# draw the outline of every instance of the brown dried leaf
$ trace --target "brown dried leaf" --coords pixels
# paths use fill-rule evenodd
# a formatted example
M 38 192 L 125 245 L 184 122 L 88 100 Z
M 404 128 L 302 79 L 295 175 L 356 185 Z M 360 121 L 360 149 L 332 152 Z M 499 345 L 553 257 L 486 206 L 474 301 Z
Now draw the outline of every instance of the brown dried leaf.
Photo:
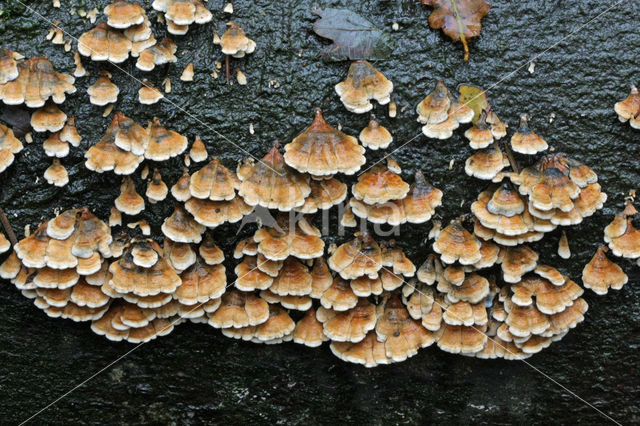
M 429 17 L 429 23 L 432 28 L 437 29 L 442 29 L 445 34 L 455 41 L 461 41 L 463 45 L 465 54 L 464 58 L 465 62 L 469 60 L 469 51 L 467 43 L 467 38 L 475 37 L 479 35 L 481 31 L 481 19 L 487 15 L 492 5 L 484 0 L 417 0 L 422 3 L 435 8 Z

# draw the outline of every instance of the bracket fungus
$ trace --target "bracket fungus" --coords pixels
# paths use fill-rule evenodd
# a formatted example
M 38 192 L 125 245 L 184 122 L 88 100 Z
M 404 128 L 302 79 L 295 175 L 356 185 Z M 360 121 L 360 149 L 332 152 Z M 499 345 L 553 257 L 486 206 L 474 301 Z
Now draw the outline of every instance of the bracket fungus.
M 323 255 L 324 251 L 324 242 L 320 237 L 320 231 L 308 222 L 304 217 L 291 224 L 291 219 L 288 215 L 280 214 L 277 218 L 275 224 L 271 227 L 266 227 L 258 229 L 254 235 L 253 240 L 258 244 L 257 251 L 270 260 L 283 260 L 290 256 L 294 256 L 300 259 L 314 259 Z
M 376 101 L 382 106 L 390 102 L 390 96 L 393 90 L 393 83 L 389 80 L 366 60 L 353 61 L 349 68 L 346 80 L 337 84 L 335 90 L 344 105 L 350 112 L 357 113 L 364 113 L 373 109 L 372 99 Z
M 389 131 L 372 118 L 364 129 L 360 132 L 359 139 L 363 146 L 373 150 L 386 149 L 393 142 L 393 137 Z
M 253 206 L 259 205 L 263 207 L 287 211 L 303 205 L 307 196 L 312 192 L 309 183 L 309 177 L 292 169 L 285 164 L 285 159 L 279 150 L 279 146 L 277 142 L 270 151 L 258 162 L 254 162 L 252 158 L 246 159 L 243 163 L 238 165 L 237 174 L 241 182 L 238 193 L 248 205 Z
M 47 58 L 41 57 L 35 57 L 27 60 L 21 60 L 17 62 L 17 66 L 18 74 L 17 78 L 8 81 L 0 85 L 0 100 L 8 105 L 19 105 L 23 103 L 30 108 L 37 108 L 42 107 L 49 98 L 56 104 L 60 104 L 64 102 L 67 94 L 75 93 L 76 89 L 74 85 L 75 79 L 70 75 L 56 72 L 52 64 Z
M 104 8 L 104 14 L 108 17 L 107 24 L 111 27 L 121 29 L 125 29 L 142 23 L 146 17 L 145 11 L 139 3 L 134 3 L 123 0 L 115 0 Z
M 103 136 L 98 143 L 90 147 L 84 155 L 87 160 L 85 164 L 88 169 L 100 173 L 113 170 L 115 174 L 122 175 L 130 175 L 136 170 L 139 164 L 143 161 L 144 157 L 120 148 L 116 143 L 116 139 L 124 146 L 139 152 L 139 143 L 144 147 L 145 136 L 145 132 L 140 133 L 123 114 L 116 113 L 111 123 Z M 121 135 L 121 124 L 124 131 Z
M 153 122 L 148 122 L 147 131 L 149 139 L 148 145 L 143 156 L 147 159 L 155 161 L 163 161 L 178 156 L 186 150 L 188 142 L 186 137 L 172 130 L 169 130 L 162 126 L 158 118 L 154 117 Z
M 410 190 L 409 184 L 404 181 L 399 174 L 393 171 L 395 161 L 389 158 L 386 166 L 382 163 L 378 163 L 362 174 L 358 178 L 358 182 L 352 186 L 352 192 L 355 198 L 367 204 L 383 204 L 389 201 L 404 199 Z
M 593 257 L 590 262 L 586 264 L 582 272 L 582 279 L 584 287 L 590 289 L 599 295 L 607 294 L 609 289 L 619 290 L 628 282 L 628 278 L 621 267 L 607 258 L 606 253 L 609 250 L 604 246 L 600 246 Z
M 316 176 L 328 176 L 338 173 L 350 175 L 358 171 L 366 161 L 364 155 L 365 149 L 357 143 L 357 139 L 331 127 L 324 119 L 320 108 L 316 108 L 313 123 L 303 132 L 283 147 L 285 151 L 284 158 L 285 162 L 291 167 L 302 173 L 309 173 Z
M 526 114 L 522 114 L 520 118 L 520 125 L 516 133 L 511 138 L 511 146 L 514 151 L 522 154 L 533 155 L 548 149 L 548 145 L 547 142 L 528 127 L 528 117 Z
M 140 104 L 147 105 L 151 105 L 156 103 L 164 97 L 160 91 L 154 87 L 152 83 L 145 79 L 142 81 L 142 85 L 138 92 L 138 99 Z
M 137 193 L 134 181 L 130 177 L 126 177 L 122 182 L 120 195 L 114 200 L 115 207 L 121 212 L 128 215 L 136 215 L 143 211 L 145 207 L 144 199 Z
M 211 21 L 212 17 L 211 13 L 200 0 L 154 0 L 152 6 L 156 11 L 163 12 L 167 23 L 169 32 L 175 34 L 186 34 L 189 25 L 195 24 L 203 24 Z M 180 29 L 180 27 L 186 27 L 186 29 Z
M 458 128 L 460 123 L 467 123 L 471 122 L 474 116 L 474 111 L 467 105 L 456 100 L 445 85 L 443 80 L 439 80 L 436 84 L 434 90 L 427 95 L 417 106 L 416 111 L 418 114 L 418 122 L 425 124 L 422 128 L 423 134 L 430 138 L 443 139 L 447 139 L 451 137 L 454 130 Z
M 44 106 L 34 111 L 31 117 L 31 126 L 35 132 L 57 132 L 63 129 L 68 116 L 62 111 L 58 107 L 55 103 L 47 102 Z
M 623 100 L 614 104 L 614 109 L 619 119 L 622 123 L 629 121 L 631 128 L 640 129 L 640 94 L 636 86 L 632 85 L 629 95 Z
M 480 251 L 481 243 L 477 238 L 464 228 L 460 219 L 456 219 L 443 229 L 433 245 L 434 252 L 440 254 L 443 262 L 451 264 L 457 261 L 464 265 L 469 265 L 477 262 L 483 257 Z
M 177 62 L 177 58 L 175 54 L 177 50 L 177 46 L 173 40 L 169 38 L 165 38 L 156 44 L 145 49 L 140 53 L 136 62 L 136 67 L 143 71 L 151 71 L 158 65 Z
M 102 106 L 116 102 L 120 91 L 118 87 L 111 81 L 111 74 L 107 71 L 101 71 L 99 76 L 95 83 L 90 86 L 87 90 L 90 98 L 90 102 L 95 105 Z
M 12 129 L 0 123 L 0 173 L 7 169 L 14 161 L 14 155 L 22 151 L 23 145 L 15 136 Z
M 372 279 L 378 278 L 378 272 L 382 267 L 382 255 L 381 248 L 370 234 L 357 232 L 354 239 L 338 247 L 328 260 L 328 264 L 330 268 L 341 276 L 344 280 L 351 280 L 365 275 Z
M 110 27 L 104 22 L 98 24 L 92 29 L 82 34 L 78 39 L 78 51 L 82 56 L 90 57 L 92 61 L 107 61 L 115 63 L 121 63 L 127 60 L 132 49 L 132 43 L 122 32 L 117 29 Z

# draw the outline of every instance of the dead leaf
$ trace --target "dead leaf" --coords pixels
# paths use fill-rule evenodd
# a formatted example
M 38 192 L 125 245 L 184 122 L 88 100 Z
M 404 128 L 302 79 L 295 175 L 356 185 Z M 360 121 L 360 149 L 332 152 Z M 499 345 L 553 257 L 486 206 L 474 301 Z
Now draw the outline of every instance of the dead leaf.
M 487 15 L 492 5 L 484 0 L 417 0 L 422 3 L 433 7 L 434 9 L 429 17 L 429 23 L 432 28 L 437 29 L 442 29 L 445 34 L 455 41 L 461 41 L 465 52 L 464 57 L 465 62 L 469 60 L 469 51 L 467 39 L 480 35 L 481 29 L 481 19 Z
M 457 88 L 460 94 L 459 102 L 469 106 L 474 112 L 474 117 L 472 120 L 473 124 L 478 119 L 482 111 L 488 109 L 488 102 L 486 94 L 483 90 L 477 87 L 468 85 L 461 85 Z
M 395 47 L 391 37 L 386 33 L 361 16 L 347 9 L 339 9 L 329 8 L 324 10 L 317 10 L 313 12 L 321 18 L 314 23 L 314 32 L 320 36 L 332 40 L 334 44 L 324 47 L 320 53 L 325 60 L 334 61 L 366 59 L 367 60 L 381 60 L 388 59 Z

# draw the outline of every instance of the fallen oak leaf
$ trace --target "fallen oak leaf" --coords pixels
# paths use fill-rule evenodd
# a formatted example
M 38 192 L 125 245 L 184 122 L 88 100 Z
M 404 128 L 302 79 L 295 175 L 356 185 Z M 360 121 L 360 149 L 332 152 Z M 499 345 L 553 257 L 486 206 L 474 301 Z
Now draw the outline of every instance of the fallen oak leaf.
M 460 93 L 459 102 L 468 106 L 474 111 L 474 117 L 471 122 L 475 123 L 479 117 L 482 111 L 488 109 L 488 102 L 486 94 L 483 90 L 477 87 L 468 85 L 461 85 L 457 88 Z
M 342 9 L 326 8 L 328 9 L 312 11 L 321 18 L 315 22 L 313 28 L 314 32 L 320 36 L 332 40 L 333 44 L 323 48 L 320 54 L 325 60 L 334 61 L 367 59 L 365 60 L 381 60 L 388 59 L 395 47 L 391 37 L 386 33 L 361 16 L 347 9 Z
M 480 35 L 481 29 L 481 19 L 487 15 L 492 5 L 484 0 L 417 0 L 423 3 L 434 8 L 429 17 L 429 25 L 435 29 L 442 29 L 444 33 L 454 41 L 459 41 L 463 44 L 465 61 L 469 61 L 469 51 L 467 39 Z

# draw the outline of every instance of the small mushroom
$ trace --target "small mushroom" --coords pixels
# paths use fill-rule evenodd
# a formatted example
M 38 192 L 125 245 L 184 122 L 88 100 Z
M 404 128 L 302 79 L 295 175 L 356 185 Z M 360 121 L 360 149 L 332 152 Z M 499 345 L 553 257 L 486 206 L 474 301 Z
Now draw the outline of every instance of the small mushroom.
M 257 325 L 266 322 L 269 317 L 269 306 L 267 302 L 251 293 L 247 293 L 236 290 L 232 290 L 223 294 L 220 307 L 214 312 L 209 315 L 209 324 L 216 328 L 238 328 Z
M 332 312 L 329 314 L 320 317 L 325 320 L 322 325 L 325 335 L 333 341 L 342 342 L 349 342 L 356 343 L 363 340 L 366 337 L 367 333 L 375 328 L 377 317 L 376 319 L 375 306 L 364 298 L 359 300 L 356 306 L 348 310 L 340 312 Z
M 75 147 L 79 147 L 82 138 L 78 132 L 75 125 L 75 121 L 74 117 L 68 117 L 65 124 L 64 128 L 60 132 L 60 140 L 68 143 Z
M 82 63 L 81 56 L 80 54 L 77 50 L 74 54 L 74 59 L 75 69 L 73 75 L 76 77 L 83 77 L 87 75 L 87 72 Z
M 150 180 L 145 194 L 151 203 L 155 203 L 161 201 L 165 199 L 168 193 L 168 189 L 166 185 L 162 180 L 162 177 L 160 173 L 156 168 L 154 171 L 152 179 Z
M 69 181 L 67 170 L 65 168 L 60 162 L 59 158 L 54 158 L 52 164 L 45 170 L 44 176 L 48 183 L 53 185 L 59 187 L 65 186 Z
M 305 203 L 300 207 L 299 207 L 294 210 L 307 214 L 315 213 L 319 210 L 325 210 L 330 208 L 335 205 L 342 203 L 345 199 L 347 194 L 347 185 L 334 178 L 324 180 L 318 180 L 312 179 L 310 182 L 311 192 L 309 196 L 305 199 Z
M 332 342 L 330 346 L 332 352 L 335 356 L 344 361 L 363 365 L 368 368 L 374 367 L 380 365 L 389 364 L 393 361 L 386 355 L 385 344 L 377 339 L 375 332 L 371 331 L 367 335 L 363 340 L 357 343 L 345 342 Z
M 465 131 L 464 136 L 469 140 L 471 148 L 476 150 L 486 148 L 492 144 L 494 140 L 492 132 L 486 122 L 486 118 L 487 116 L 484 110 L 472 127 Z
M 128 215 L 136 215 L 143 211 L 145 207 L 144 199 L 136 192 L 135 184 L 130 177 L 126 177 L 123 181 L 120 194 L 115 201 L 115 206 L 119 211 Z
M 582 279 L 584 287 L 590 289 L 599 295 L 607 294 L 609 289 L 619 290 L 628 282 L 628 278 L 621 267 L 607 258 L 606 253 L 609 250 L 604 246 L 600 246 L 593 257 L 590 262 L 585 265 L 582 274 Z
M 357 200 L 361 200 L 367 204 L 374 204 L 385 203 L 392 200 L 398 200 L 404 198 L 408 193 L 410 189 L 409 184 L 403 181 L 399 174 L 393 172 L 388 166 L 378 163 L 367 171 L 359 176 L 358 181 L 352 187 L 352 193 Z
M 236 195 L 235 191 L 239 184 L 236 175 L 223 165 L 217 158 L 213 158 L 209 163 L 191 175 L 189 189 L 192 196 L 201 199 L 206 199 L 214 201 L 228 201 L 233 199 Z
M 321 322 L 316 319 L 316 311 L 312 306 L 297 323 L 293 333 L 293 342 L 310 347 L 319 347 L 324 341 L 328 340 L 323 331 L 323 326 Z
M 104 12 L 108 19 L 107 24 L 111 27 L 120 29 L 124 29 L 134 25 L 141 24 L 144 20 L 147 14 L 139 3 L 133 3 L 123 0 L 115 0 L 104 8 Z
M 192 62 L 189 62 L 183 71 L 180 77 L 180 80 L 183 81 L 188 82 L 193 81 L 194 73 L 194 67 Z
M 514 151 L 522 154 L 533 155 L 548 149 L 548 145 L 546 141 L 539 136 L 528 127 L 528 117 L 526 114 L 522 114 L 520 120 L 520 126 L 515 134 L 511 137 L 511 146 Z
M 558 248 L 558 254 L 561 258 L 565 259 L 569 259 L 571 257 L 571 253 L 567 236 L 565 231 L 563 230 L 559 241 Z
M 152 83 L 145 79 L 142 83 L 142 85 L 138 92 L 138 99 L 141 104 L 145 105 L 149 105 L 154 104 L 164 97 L 164 96 L 159 90 L 154 87 Z
M 111 74 L 107 71 L 101 71 L 99 76 L 95 83 L 86 90 L 90 97 L 90 102 L 95 105 L 102 106 L 116 102 L 119 94 L 119 89 L 111 80 Z
M 234 283 L 235 287 L 242 291 L 246 291 L 263 290 L 269 288 L 272 284 L 275 278 L 262 271 L 258 267 L 258 259 L 254 256 L 245 256 L 242 262 L 235 267 L 234 271 L 237 277 L 236 281 Z
M 149 144 L 144 154 L 144 158 L 155 161 L 164 161 L 179 155 L 187 149 L 188 142 L 186 137 L 172 130 L 168 130 L 162 126 L 158 118 L 154 118 L 153 122 L 149 122 L 147 128 L 147 132 L 149 136 Z
M 498 262 L 502 268 L 504 281 L 508 283 L 517 283 L 525 273 L 532 271 L 536 268 L 538 259 L 539 257 L 537 253 L 527 246 L 512 247 L 506 247 L 501 250 L 498 258 Z
M 44 141 L 43 146 L 46 155 L 52 157 L 62 158 L 66 157 L 69 153 L 69 143 L 61 141 L 60 136 L 60 132 L 56 132 L 49 135 L 49 137 Z
M 468 265 L 476 263 L 481 259 L 482 255 L 480 251 L 481 245 L 477 238 L 464 228 L 460 220 L 456 219 L 441 231 L 433 245 L 434 251 L 440 255 L 443 262 L 450 264 L 458 261 L 463 265 Z
M 212 234 L 206 233 L 199 247 L 198 252 L 202 258 L 205 263 L 209 265 L 215 265 L 219 264 L 223 262 L 225 257 L 221 249 L 216 245 L 214 240 Z
M 164 235 L 172 240 L 176 242 L 189 243 L 199 243 L 202 239 L 202 235 L 205 231 L 205 227 L 196 222 L 190 214 L 180 205 L 176 203 L 173 214 L 170 217 L 166 218 L 161 228 Z
M 115 63 L 122 63 L 128 58 L 132 47 L 131 41 L 124 36 L 118 29 L 110 28 L 104 21 L 92 29 L 82 34 L 78 40 L 78 51 L 81 55 L 89 57 L 94 61 L 107 61 Z
M 390 132 L 373 119 L 371 119 L 367 127 L 362 130 L 359 135 L 359 139 L 363 146 L 373 150 L 385 149 L 393 142 L 393 138 Z
M 354 239 L 338 247 L 328 260 L 328 264 L 331 269 L 340 275 L 343 279 L 348 280 L 354 279 L 366 275 L 371 278 L 377 278 L 378 272 L 382 267 L 382 253 L 380 248 L 376 241 L 369 235 L 361 233 L 356 233 Z
M 615 103 L 614 109 L 620 121 L 623 122 L 629 121 L 632 128 L 640 129 L 640 117 L 638 113 L 640 112 L 640 94 L 635 85 L 632 85 L 629 96 L 622 101 Z
M 63 128 L 67 119 L 67 115 L 57 107 L 55 103 L 49 102 L 32 113 L 31 120 L 31 127 L 37 132 L 43 132 L 47 131 L 52 132 L 58 132 Z
M 136 62 L 136 67 L 143 71 L 151 71 L 158 65 L 162 65 L 168 63 L 173 63 L 177 61 L 175 54 L 177 50 L 177 46 L 173 40 L 169 38 L 166 38 L 152 46 L 147 48 L 141 52 Z
M 335 87 L 336 92 L 349 112 L 360 113 L 368 112 L 374 108 L 371 100 L 377 101 L 380 105 L 384 105 L 390 102 L 390 96 L 393 89 L 393 83 L 377 70 L 366 60 L 359 60 L 354 62 L 350 65 L 346 80 L 337 84 Z
M 489 147 L 475 151 L 473 155 L 468 158 L 465 163 L 465 173 L 470 176 L 485 180 L 490 180 L 497 176 L 504 168 L 509 166 L 509 162 L 507 156 L 495 144 L 489 145 Z
M 173 295 L 173 298 L 183 304 L 191 306 L 207 302 L 210 300 L 220 298 L 224 292 L 227 283 L 224 265 L 209 265 L 197 260 L 194 264 L 180 274 L 182 285 L 178 287 L 176 291 Z

